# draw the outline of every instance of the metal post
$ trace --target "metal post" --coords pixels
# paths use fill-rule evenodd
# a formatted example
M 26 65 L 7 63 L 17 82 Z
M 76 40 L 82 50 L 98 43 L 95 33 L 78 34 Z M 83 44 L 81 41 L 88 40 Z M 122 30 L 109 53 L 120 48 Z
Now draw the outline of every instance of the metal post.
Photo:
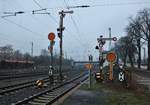
M 102 69 L 103 67 L 103 63 L 101 62 L 103 58 L 103 52 L 102 54 L 103 50 L 103 46 L 105 42 L 102 40 L 103 36 L 100 36 L 99 47 L 99 58 L 100 66 L 99 66 L 101 81 L 103 78 L 103 74 L 101 73 L 103 73 Z
M 63 22 L 63 18 L 64 18 L 66 13 L 73 13 L 73 11 L 65 11 L 61 10 L 63 11 L 59 12 L 60 16 L 60 22 L 58 30 L 59 30 L 58 37 L 59 35 L 60 41 L 60 50 L 59 63 L 59 70 L 60 80 L 64 79 L 63 78 L 62 73 L 62 63 L 63 49 L 63 45 L 62 47 L 63 43 L 63 29 L 64 31 Z
M 50 47 L 51 51 L 50 49 L 51 59 L 51 65 L 53 68 L 53 47 L 54 41 L 50 41 Z
M 59 63 L 59 70 L 60 80 L 62 80 L 62 56 L 63 52 L 62 48 L 63 40 L 62 36 L 63 34 L 63 19 L 65 15 L 62 10 L 60 13 L 60 27 L 59 25 L 60 34 L 59 32 L 60 36 L 59 34 L 60 40 L 60 50 Z
M 31 55 L 33 58 L 33 42 L 31 42 Z
M 91 69 L 89 69 L 89 88 L 91 88 Z M 91 64 L 91 63 L 90 62 L 90 64 Z
M 92 84 L 91 73 L 92 75 L 91 71 L 92 67 L 91 67 L 89 69 L 89 87 L 90 89 Z M 92 66 L 92 64 L 93 56 L 91 55 L 89 55 L 89 59 L 90 65 L 91 66 Z
M 109 26 L 109 38 L 111 38 L 111 28 Z M 109 42 L 109 51 L 111 48 L 111 39 Z
M 112 82 L 113 78 L 113 62 L 110 62 L 109 65 L 109 80 L 111 80 Z

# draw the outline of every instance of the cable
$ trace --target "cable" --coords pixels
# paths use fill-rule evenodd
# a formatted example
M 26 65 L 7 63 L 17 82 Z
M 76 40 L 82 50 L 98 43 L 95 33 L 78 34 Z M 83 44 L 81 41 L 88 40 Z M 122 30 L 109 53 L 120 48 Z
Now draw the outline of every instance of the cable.
M 64 3 L 67 9 L 70 9 L 67 7 L 69 7 L 67 2 L 65 1 L 67 0 L 64 0 Z
M 27 31 L 32 33 L 33 34 L 37 36 L 38 35 L 42 36 L 41 35 L 41 34 L 38 33 L 31 30 L 30 29 L 23 26 L 19 24 L 5 18 L 1 18 L 9 22 L 10 23 L 11 23 Z
M 59 23 L 58 22 L 52 15 L 48 14 L 48 15 L 55 23 Z M 35 4 L 36 4 L 42 9 L 44 8 L 35 0 L 33 0 Z
M 76 22 L 72 16 L 71 14 L 71 19 L 75 28 L 77 31 L 79 35 L 81 36 L 81 34 L 77 25 Z M 83 43 L 82 45 L 84 46 L 87 45 Z M 79 40 L 80 44 L 82 41 Z M 81 38 L 82 37 L 80 37 L 80 38 Z
M 38 19 L 32 15 L 28 15 L 32 17 L 30 18 L 34 18 L 32 19 L 38 22 L 40 21 L 38 20 L 40 19 Z M 14 0 L 14 2 L 24 9 L 25 11 L 25 8 L 19 3 L 15 1 L 17 0 Z M 39 23 L 42 23 L 44 27 L 45 26 L 47 26 L 49 25 L 42 22 Z
M 122 3 L 108 4 L 100 4 L 94 5 L 90 5 L 90 7 L 97 7 L 110 6 L 119 6 L 132 5 L 137 5 L 146 4 L 150 4 L 150 2 L 129 2 L 131 3 L 127 2 L 129 3 Z
M 72 16 L 71 14 L 70 17 L 71 15 L 71 19 L 75 28 L 80 35 L 80 33 L 79 29 L 73 17 Z M 81 41 L 77 38 L 79 37 L 75 38 L 82 46 L 85 46 L 85 44 L 80 42 L 83 42 Z M 67 7 L 69 7 L 67 2 L 65 1 L 67 0 L 64 0 L 64 4 L 65 4 L 67 9 L 69 10 L 69 8 Z M 67 29 L 66 31 L 71 34 Z M 74 35 L 76 36 L 75 33 Z
M 83 51 L 85 56 L 87 51 L 87 53 L 90 47 L 89 46 L 85 47 L 87 44 L 81 43 L 82 41 L 80 41 L 80 39 L 78 39 L 79 37 L 76 38 L 75 37 L 76 41 L 78 41 L 80 43 L 81 46 L 84 46 L 84 51 Z M 71 15 L 71 20 L 72 20 L 74 26 L 77 31 L 79 35 L 80 34 L 81 35 L 80 31 L 79 31 L 79 28 L 78 28 L 77 24 L 74 18 L 73 18 L 73 16 Z M 66 5 L 66 8 L 69 10 L 70 9 L 66 1 L 64 0 L 64 3 Z M 67 30 L 68 33 L 71 33 Z M 73 35 L 76 36 L 76 34 Z M 84 56 L 83 56 L 84 57 Z M 84 58 L 83 58 L 84 59 Z
M 0 35 L 1 39 L 2 39 L 8 42 L 11 42 L 12 44 L 12 40 L 10 40 L 11 38 L 10 39 L 11 36 L 14 37 L 12 35 L 6 34 L 0 32 L 0 34 L 1 36 Z M 23 42 L 21 40 L 15 39 L 15 41 Z M 10 36 L 9 38 L 2 37 L 3 36 Z
M 35 4 L 39 6 L 41 8 L 43 7 L 35 0 L 33 0 Z

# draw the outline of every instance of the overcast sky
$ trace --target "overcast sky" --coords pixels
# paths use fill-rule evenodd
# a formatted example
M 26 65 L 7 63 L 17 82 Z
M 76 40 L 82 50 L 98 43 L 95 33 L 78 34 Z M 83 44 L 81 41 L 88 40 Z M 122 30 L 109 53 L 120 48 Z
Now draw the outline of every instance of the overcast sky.
M 31 42 L 35 43 L 34 44 L 34 55 L 40 54 L 41 49 L 47 49 L 49 42 L 47 38 L 48 33 L 53 32 L 57 35 L 57 29 L 59 25 L 59 16 L 58 12 L 62 10 L 62 9 L 67 10 L 65 5 L 72 6 L 89 5 L 92 7 L 87 8 L 83 8 L 69 9 L 75 12 L 72 14 L 67 14 L 64 19 L 64 25 L 66 29 L 64 32 L 63 50 L 65 54 L 69 57 L 71 57 L 77 60 L 87 60 L 89 54 L 93 54 L 95 59 L 98 58 L 98 51 L 94 49 L 97 44 L 97 39 L 100 35 L 104 35 L 104 37 L 108 37 L 108 28 L 111 27 L 112 31 L 112 35 L 118 38 L 122 36 L 126 35 L 124 30 L 129 20 L 129 16 L 136 16 L 137 12 L 142 9 L 150 6 L 150 0 L 0 0 L 0 16 L 3 16 L 7 15 L 2 12 L 11 12 L 24 11 L 24 14 L 19 14 L 16 16 L 11 16 L 3 18 L 0 17 L 0 46 L 5 46 L 3 45 L 9 44 L 13 45 L 13 48 L 19 50 L 24 53 L 27 52 L 31 53 Z M 31 11 L 40 9 L 42 8 L 47 8 L 47 12 L 50 12 L 50 16 L 45 14 L 37 14 L 33 15 Z M 55 40 L 56 42 L 54 48 L 57 53 L 59 53 L 59 39 L 57 36 Z M 104 48 L 104 49 L 108 49 L 108 42 Z M 40 5 L 36 4 L 37 1 Z M 44 10 L 40 12 L 45 12 Z

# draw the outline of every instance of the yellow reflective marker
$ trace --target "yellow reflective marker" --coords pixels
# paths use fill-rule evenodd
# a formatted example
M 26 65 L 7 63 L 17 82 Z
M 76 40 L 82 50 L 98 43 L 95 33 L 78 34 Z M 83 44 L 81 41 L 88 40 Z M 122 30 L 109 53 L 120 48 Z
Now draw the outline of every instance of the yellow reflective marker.
M 85 64 L 85 67 L 88 69 L 92 69 L 93 65 L 91 64 Z

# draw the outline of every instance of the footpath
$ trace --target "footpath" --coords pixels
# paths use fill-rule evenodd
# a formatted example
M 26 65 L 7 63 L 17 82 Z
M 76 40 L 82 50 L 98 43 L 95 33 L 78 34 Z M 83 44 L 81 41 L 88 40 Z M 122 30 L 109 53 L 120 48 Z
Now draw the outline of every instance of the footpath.
M 150 105 L 150 95 L 148 95 L 144 93 L 144 89 L 143 85 L 137 85 L 135 81 L 132 81 L 131 88 L 127 89 L 123 87 L 121 83 L 115 82 L 113 82 L 97 83 L 93 77 L 92 82 L 92 86 L 89 90 L 88 85 L 88 81 L 87 81 L 81 86 L 77 89 L 66 99 L 59 105 Z

